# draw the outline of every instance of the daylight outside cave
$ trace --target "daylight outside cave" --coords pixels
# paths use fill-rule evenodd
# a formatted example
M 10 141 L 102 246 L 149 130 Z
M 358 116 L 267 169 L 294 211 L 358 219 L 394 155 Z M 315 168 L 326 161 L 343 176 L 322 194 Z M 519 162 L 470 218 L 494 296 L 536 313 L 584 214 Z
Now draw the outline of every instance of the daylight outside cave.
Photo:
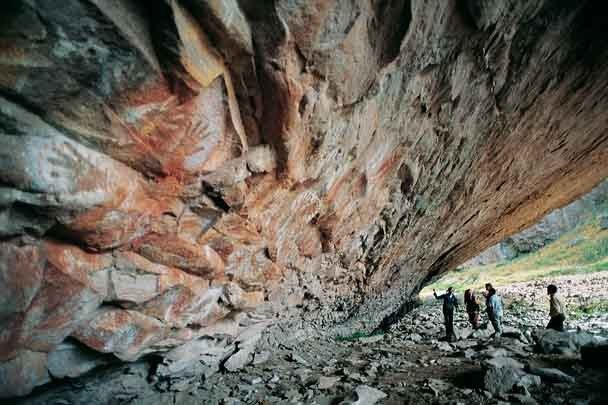
M 63 0 L 4 0 L 0 12 L 0 399 L 19 404 L 202 404 L 605 403 L 608 356 L 608 204 L 608 5 L 597 1 L 359 0 L 262 1 L 226 0 Z

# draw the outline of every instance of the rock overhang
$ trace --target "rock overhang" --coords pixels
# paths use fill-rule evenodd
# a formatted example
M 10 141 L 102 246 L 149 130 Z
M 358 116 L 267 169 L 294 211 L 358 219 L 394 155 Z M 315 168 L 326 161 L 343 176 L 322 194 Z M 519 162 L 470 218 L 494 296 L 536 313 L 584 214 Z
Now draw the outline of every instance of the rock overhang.
M 251 313 L 292 317 L 307 312 L 328 312 L 345 327 L 372 328 L 395 311 L 429 278 L 461 262 L 585 192 L 608 175 L 608 87 L 605 7 L 591 3 L 560 5 L 541 0 L 508 7 L 500 1 L 480 8 L 473 2 L 319 2 L 251 4 L 232 1 L 158 2 L 145 9 L 137 1 L 70 1 L 60 10 L 49 1 L 13 2 L 6 9 L 11 22 L 0 29 L 0 115 L 3 288 L 10 297 L 3 308 L 2 360 L 11 367 L 29 359 L 39 364 L 68 337 L 128 361 L 150 352 L 163 352 L 197 338 L 231 330 L 233 338 L 253 323 Z M 212 54 L 216 68 L 204 70 Z M 41 371 L 37 382 L 47 382 L 47 374 Z

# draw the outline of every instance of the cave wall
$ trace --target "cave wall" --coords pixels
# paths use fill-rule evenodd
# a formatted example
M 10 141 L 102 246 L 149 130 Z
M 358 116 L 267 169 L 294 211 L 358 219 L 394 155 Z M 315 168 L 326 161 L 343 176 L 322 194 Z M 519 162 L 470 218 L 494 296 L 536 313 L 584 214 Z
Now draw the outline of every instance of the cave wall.
M 66 0 L 60 8 L 52 0 L 11 0 L 4 3 L 0 26 L 0 275 L 1 300 L 0 375 L 3 395 L 20 395 L 63 374 L 48 368 L 60 345 L 76 343 L 129 362 L 149 353 L 169 353 L 181 344 L 218 336 L 236 341 L 261 319 L 300 317 L 346 328 L 372 328 L 399 308 L 426 280 L 451 268 L 590 190 L 608 175 L 608 59 L 606 5 L 590 1 L 529 1 L 281 0 L 262 2 L 201 0 L 163 1 Z

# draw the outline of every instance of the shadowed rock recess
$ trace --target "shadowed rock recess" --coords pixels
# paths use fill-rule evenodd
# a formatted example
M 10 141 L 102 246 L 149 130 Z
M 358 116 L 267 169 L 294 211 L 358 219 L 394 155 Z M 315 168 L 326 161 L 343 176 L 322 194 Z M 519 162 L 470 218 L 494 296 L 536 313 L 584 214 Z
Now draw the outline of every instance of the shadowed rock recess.
M 537 0 L 533 1 L 282 0 L 268 1 L 206 0 L 63 0 L 4 0 L 0 8 L 0 395 L 23 395 L 52 380 L 78 375 L 117 359 L 130 362 L 151 354 L 162 357 L 154 370 L 161 384 L 171 387 L 171 374 L 187 367 L 184 352 L 198 361 L 192 372 L 206 375 L 219 367 L 236 370 L 250 359 L 251 348 L 272 320 L 277 340 L 311 324 L 340 331 L 373 329 L 396 312 L 429 280 L 594 188 L 608 173 L 608 14 L 606 2 Z

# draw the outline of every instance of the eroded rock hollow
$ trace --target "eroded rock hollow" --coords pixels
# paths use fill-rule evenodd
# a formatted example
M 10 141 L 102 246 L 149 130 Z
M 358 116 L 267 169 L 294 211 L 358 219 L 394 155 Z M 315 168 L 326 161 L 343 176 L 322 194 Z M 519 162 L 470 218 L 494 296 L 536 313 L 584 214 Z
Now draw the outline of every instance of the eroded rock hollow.
M 66 378 L 66 352 L 85 370 L 96 365 L 95 350 L 129 362 L 149 353 L 175 353 L 183 345 L 223 338 L 225 353 L 238 353 L 269 319 L 300 318 L 348 328 L 373 328 L 401 307 L 429 278 L 455 266 L 591 189 L 608 175 L 608 13 L 602 1 L 508 1 L 306 0 L 247 1 L 227 0 L 63 0 L 7 0 L 0 7 L 0 323 L 0 377 L 2 396 L 23 395 L 52 378 Z

